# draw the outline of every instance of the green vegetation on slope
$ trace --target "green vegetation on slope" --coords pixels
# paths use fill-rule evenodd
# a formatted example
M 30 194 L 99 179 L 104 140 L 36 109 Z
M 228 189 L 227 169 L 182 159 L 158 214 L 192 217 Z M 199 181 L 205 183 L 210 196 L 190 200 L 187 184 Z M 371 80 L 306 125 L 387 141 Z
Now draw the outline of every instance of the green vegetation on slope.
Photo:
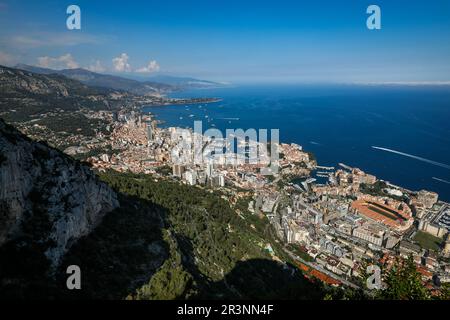
M 130 294 L 128 298 L 144 299 L 161 298 L 180 298 L 201 297 L 205 298 L 288 297 L 294 298 L 321 297 L 321 286 L 307 282 L 300 273 L 272 260 L 264 245 L 265 241 L 256 230 L 250 227 L 248 221 L 236 213 L 218 193 L 165 180 L 154 181 L 151 177 L 143 175 L 123 174 L 109 172 L 100 175 L 102 179 L 115 188 L 117 191 L 149 201 L 164 209 L 166 226 L 164 239 L 169 244 L 171 255 L 147 284 Z M 271 269 L 273 274 L 278 274 L 278 280 L 266 274 Z M 236 268 L 242 270 L 237 273 Z M 255 286 L 252 281 L 259 284 Z

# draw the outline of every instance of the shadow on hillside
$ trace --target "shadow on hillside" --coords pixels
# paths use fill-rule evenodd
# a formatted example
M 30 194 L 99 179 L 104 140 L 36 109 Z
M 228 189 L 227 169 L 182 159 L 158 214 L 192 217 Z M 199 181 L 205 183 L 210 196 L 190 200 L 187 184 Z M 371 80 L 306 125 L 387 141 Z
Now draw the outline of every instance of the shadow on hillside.
M 216 293 L 213 297 L 209 292 L 202 292 L 194 298 L 199 299 L 322 299 L 324 295 L 323 285 L 318 282 L 311 282 L 303 276 L 300 270 L 294 266 L 289 264 L 285 265 L 272 260 L 260 259 L 252 259 L 245 261 L 239 261 L 234 268 L 219 281 L 211 283 L 210 288 Z
M 165 209 L 153 203 L 128 195 L 119 194 L 121 206 L 106 215 L 101 224 L 88 236 L 78 241 L 71 249 L 65 257 L 58 272 L 57 281 L 61 292 L 65 293 L 61 298 L 106 299 L 123 299 L 143 285 L 148 283 L 153 275 L 169 256 L 169 246 L 163 238 L 162 230 L 166 224 L 165 218 L 166 214 Z M 82 290 L 74 290 L 70 291 L 66 289 L 66 280 L 68 276 L 65 272 L 68 265 L 79 265 L 82 272 Z
M 105 215 L 99 226 L 87 236 L 80 239 L 75 243 L 64 257 L 59 268 L 54 273 L 49 272 L 50 266 L 44 254 L 45 249 L 34 235 L 40 231 L 35 229 L 35 223 L 29 226 L 24 230 L 33 229 L 30 234 L 24 233 L 19 237 L 0 247 L 0 299 L 122 299 L 139 287 L 148 282 L 156 270 L 162 265 L 169 255 L 167 243 L 163 240 L 162 229 L 165 224 L 165 210 L 154 204 L 134 197 L 118 194 L 122 206 Z M 82 290 L 67 290 L 66 285 L 67 276 L 66 271 L 68 265 L 76 265 L 80 267 L 82 278 Z
M 100 225 L 89 235 L 78 240 L 65 256 L 60 266 L 52 276 L 48 274 L 49 266 L 42 248 L 36 240 L 25 234 L 20 238 L 0 247 L 0 299 L 123 299 L 133 293 L 139 288 L 148 283 L 155 273 L 170 256 L 170 247 L 164 238 L 162 230 L 168 226 L 166 209 L 151 202 L 135 197 L 118 193 L 121 207 L 107 214 Z M 191 275 L 196 287 L 197 294 L 187 296 L 194 299 L 321 299 L 323 295 L 322 284 L 308 281 L 295 266 L 281 264 L 273 260 L 255 259 L 237 262 L 234 268 L 219 281 L 213 281 L 200 272 L 194 259 L 194 250 L 191 240 L 179 234 L 171 234 L 177 242 L 183 268 Z M 66 290 L 66 270 L 69 265 L 80 266 L 82 278 L 82 290 Z M 189 284 L 179 298 L 183 299 L 191 288 Z

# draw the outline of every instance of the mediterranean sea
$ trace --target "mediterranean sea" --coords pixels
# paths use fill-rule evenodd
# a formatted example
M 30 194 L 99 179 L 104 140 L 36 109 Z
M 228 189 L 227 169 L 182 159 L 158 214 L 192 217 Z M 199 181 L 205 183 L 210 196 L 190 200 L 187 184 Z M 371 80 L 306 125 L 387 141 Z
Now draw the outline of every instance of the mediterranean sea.
M 450 202 L 450 86 L 350 85 L 243 85 L 233 87 L 187 91 L 174 93 L 170 97 L 219 97 L 222 101 L 208 104 L 147 107 L 143 110 L 149 111 L 165 122 L 162 126 L 193 127 L 194 120 L 203 120 L 203 131 L 213 126 L 225 133 L 225 129 L 250 128 L 280 129 L 280 142 L 293 142 L 302 145 L 305 151 L 310 151 L 315 154 L 319 165 L 336 167 L 339 162 L 359 168 L 393 184 L 412 190 L 425 189 L 439 193 L 440 199 Z

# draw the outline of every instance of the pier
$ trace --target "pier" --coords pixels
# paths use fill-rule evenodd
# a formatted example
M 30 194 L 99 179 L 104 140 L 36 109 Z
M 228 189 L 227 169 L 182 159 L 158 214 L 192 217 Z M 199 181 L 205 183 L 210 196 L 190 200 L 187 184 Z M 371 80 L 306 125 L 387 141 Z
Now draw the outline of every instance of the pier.
M 317 166 L 319 165 L 315 166 L 315 169 L 325 170 L 329 170 L 330 171 L 335 169 L 334 167 L 330 166 Z

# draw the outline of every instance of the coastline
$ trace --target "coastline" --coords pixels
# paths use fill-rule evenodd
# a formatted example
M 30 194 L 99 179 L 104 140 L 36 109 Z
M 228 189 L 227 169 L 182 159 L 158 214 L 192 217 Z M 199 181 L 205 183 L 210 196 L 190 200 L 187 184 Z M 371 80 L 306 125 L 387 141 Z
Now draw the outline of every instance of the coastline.
M 177 99 L 171 98 L 174 100 L 168 101 L 166 102 L 168 103 L 153 104 L 143 105 L 142 108 L 151 107 L 162 107 L 176 105 L 188 105 L 205 104 L 209 104 L 219 102 L 224 100 L 221 98 L 193 98 Z
M 440 180 L 450 181 L 447 169 L 414 159 L 390 153 L 376 151 L 370 146 L 378 145 L 443 163 L 447 163 L 445 156 L 448 152 L 447 138 L 441 134 L 445 130 L 438 120 L 446 117 L 448 112 L 443 99 L 449 93 L 442 92 L 439 96 L 433 92 L 421 90 L 415 94 L 399 89 L 386 91 L 381 89 L 353 88 L 352 92 L 345 89 L 331 87 L 326 97 L 321 95 L 324 88 L 297 86 L 272 87 L 256 86 L 241 86 L 236 89 L 213 90 L 204 94 L 210 97 L 222 97 L 224 101 L 219 104 L 200 109 L 191 108 L 185 110 L 176 106 L 152 110 L 152 108 L 143 109 L 154 113 L 168 125 L 183 127 L 192 127 L 192 119 L 204 119 L 205 114 L 209 115 L 210 122 L 215 124 L 215 128 L 223 131 L 227 128 L 281 128 L 280 141 L 298 143 L 314 153 L 322 165 L 336 165 L 341 162 L 370 172 L 384 180 L 411 190 L 425 189 L 437 192 L 443 201 L 450 201 L 450 185 Z M 201 92 L 191 91 L 194 97 L 202 96 Z M 225 118 L 239 118 L 239 120 L 226 121 Z M 423 105 L 431 105 L 427 109 Z M 193 113 L 196 117 L 188 117 Z M 357 139 L 358 135 L 365 139 Z

